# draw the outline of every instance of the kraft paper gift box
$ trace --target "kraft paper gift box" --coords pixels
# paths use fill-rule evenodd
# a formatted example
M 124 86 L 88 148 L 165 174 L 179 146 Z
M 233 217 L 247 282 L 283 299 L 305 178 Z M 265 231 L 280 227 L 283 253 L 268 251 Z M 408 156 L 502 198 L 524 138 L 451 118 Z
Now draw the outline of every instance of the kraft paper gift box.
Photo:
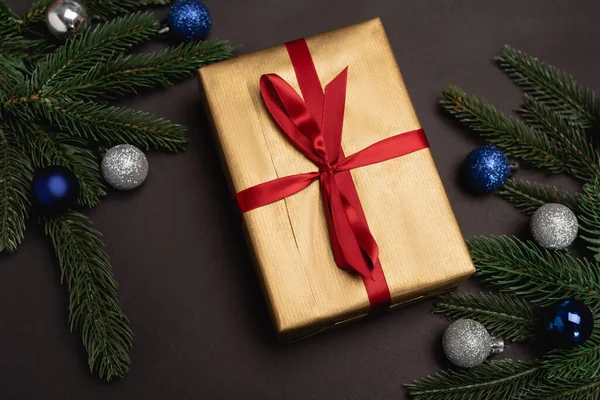
M 438 174 L 429 147 L 405 155 L 351 170 L 351 176 L 370 231 L 378 246 L 380 264 L 392 308 L 455 288 L 475 271 L 469 254 Z M 373 300 L 367 290 L 369 277 L 338 267 L 328 229 L 326 209 L 321 196 L 322 187 L 317 179 L 301 191 L 280 200 L 242 213 L 244 224 L 275 327 L 283 341 L 292 341 L 369 314 Z M 320 171 L 319 167 L 292 144 L 268 110 L 261 95 L 261 75 L 275 73 L 301 94 L 288 46 L 281 45 L 201 68 L 199 77 L 233 192 L 238 193 L 277 178 Z M 348 66 L 341 146 L 345 155 L 349 156 L 385 139 L 421 129 L 391 48 L 380 20 L 375 19 L 305 39 L 320 82 L 323 88 Z

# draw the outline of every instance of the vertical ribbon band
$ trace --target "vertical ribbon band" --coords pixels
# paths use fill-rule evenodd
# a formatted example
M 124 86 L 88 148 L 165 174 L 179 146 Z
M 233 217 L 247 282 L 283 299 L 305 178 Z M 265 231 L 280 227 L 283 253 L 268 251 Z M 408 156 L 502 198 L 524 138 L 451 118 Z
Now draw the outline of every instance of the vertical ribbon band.
M 302 97 L 282 78 L 274 74 L 263 75 L 260 80 L 260 89 L 265 105 L 282 132 L 298 150 L 319 167 L 319 171 L 282 177 L 245 189 L 236 195 L 241 211 L 246 212 L 288 197 L 302 190 L 316 180 L 320 183 L 321 195 L 325 210 L 333 255 L 337 266 L 342 269 L 358 273 L 362 278 L 369 299 L 371 313 L 389 308 L 391 296 L 379 258 L 379 248 L 368 226 L 350 170 L 396 158 L 429 147 L 427 140 L 422 129 L 406 132 L 380 141 L 348 157 L 344 154 L 341 144 L 348 73 L 347 67 L 323 89 L 307 44 L 303 38 L 285 44 L 300 87 Z

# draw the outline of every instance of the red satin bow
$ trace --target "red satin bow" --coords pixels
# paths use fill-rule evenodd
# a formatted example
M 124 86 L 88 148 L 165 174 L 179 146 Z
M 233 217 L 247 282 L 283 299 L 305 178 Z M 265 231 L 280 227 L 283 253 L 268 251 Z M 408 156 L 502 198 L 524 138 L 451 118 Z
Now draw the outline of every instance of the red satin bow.
M 325 208 L 333 253 L 337 266 L 345 270 L 358 272 L 363 278 L 372 308 L 377 306 L 387 308 L 390 301 L 390 294 L 379 260 L 379 250 L 376 242 L 370 231 L 349 170 L 399 157 L 429 147 L 422 129 L 408 132 L 382 140 L 348 157 L 344 155 L 341 145 L 348 67 L 344 70 L 327 85 L 324 94 L 306 42 L 302 39 L 286 44 L 303 95 L 304 101 L 285 80 L 274 74 L 263 75 L 260 80 L 260 87 L 264 102 L 271 115 L 294 146 L 319 167 L 319 171 L 278 178 L 241 191 L 236 196 L 242 213 L 285 198 L 299 192 L 318 179 L 320 183 L 322 198 Z

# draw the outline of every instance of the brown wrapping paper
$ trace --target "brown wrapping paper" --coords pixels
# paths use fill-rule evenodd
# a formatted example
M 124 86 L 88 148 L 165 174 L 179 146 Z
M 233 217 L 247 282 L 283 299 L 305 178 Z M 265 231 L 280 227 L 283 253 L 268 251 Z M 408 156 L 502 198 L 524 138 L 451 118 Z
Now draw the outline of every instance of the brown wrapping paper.
M 352 175 L 371 230 L 379 246 L 381 262 L 390 290 L 394 306 L 454 288 L 475 271 L 428 148 L 403 157 L 353 170 Z M 343 322 L 368 314 L 369 302 L 361 277 L 337 268 L 332 254 L 318 181 L 306 189 L 281 201 L 245 213 L 243 218 L 275 326 L 283 341 L 294 340 Z M 222 153 L 235 192 L 279 177 L 318 170 L 316 166 L 290 144 L 270 117 L 260 96 L 259 77 L 267 73 L 278 74 L 300 92 L 285 46 L 281 45 L 201 68 L 199 74 Z M 350 155 L 382 139 L 420 127 L 401 75 L 380 20 L 373 20 L 309 38 L 307 42 L 323 87 L 348 65 L 349 73 L 342 145 L 346 155 Z

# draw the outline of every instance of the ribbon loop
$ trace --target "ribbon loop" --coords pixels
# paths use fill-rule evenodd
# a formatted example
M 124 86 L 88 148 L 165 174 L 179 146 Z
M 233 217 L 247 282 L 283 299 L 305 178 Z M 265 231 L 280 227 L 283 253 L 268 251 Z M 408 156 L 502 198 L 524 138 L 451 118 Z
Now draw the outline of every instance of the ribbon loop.
M 403 156 L 428 147 L 424 132 L 420 129 L 391 137 L 374 144 L 346 158 L 341 145 L 348 74 L 347 67 L 328 84 L 323 92 L 312 58 L 305 40 L 301 39 L 286 44 L 304 99 L 282 78 L 274 74 L 263 75 L 260 80 L 260 90 L 267 109 L 284 134 L 297 149 L 319 167 L 319 171 L 278 178 L 246 189 L 236 194 L 241 211 L 245 212 L 281 200 L 302 190 L 318 179 L 320 183 L 321 195 L 324 206 L 334 259 L 339 268 L 355 272 L 361 275 L 366 288 L 372 310 L 387 307 L 392 299 L 380 263 L 377 243 L 370 230 L 349 170 Z

